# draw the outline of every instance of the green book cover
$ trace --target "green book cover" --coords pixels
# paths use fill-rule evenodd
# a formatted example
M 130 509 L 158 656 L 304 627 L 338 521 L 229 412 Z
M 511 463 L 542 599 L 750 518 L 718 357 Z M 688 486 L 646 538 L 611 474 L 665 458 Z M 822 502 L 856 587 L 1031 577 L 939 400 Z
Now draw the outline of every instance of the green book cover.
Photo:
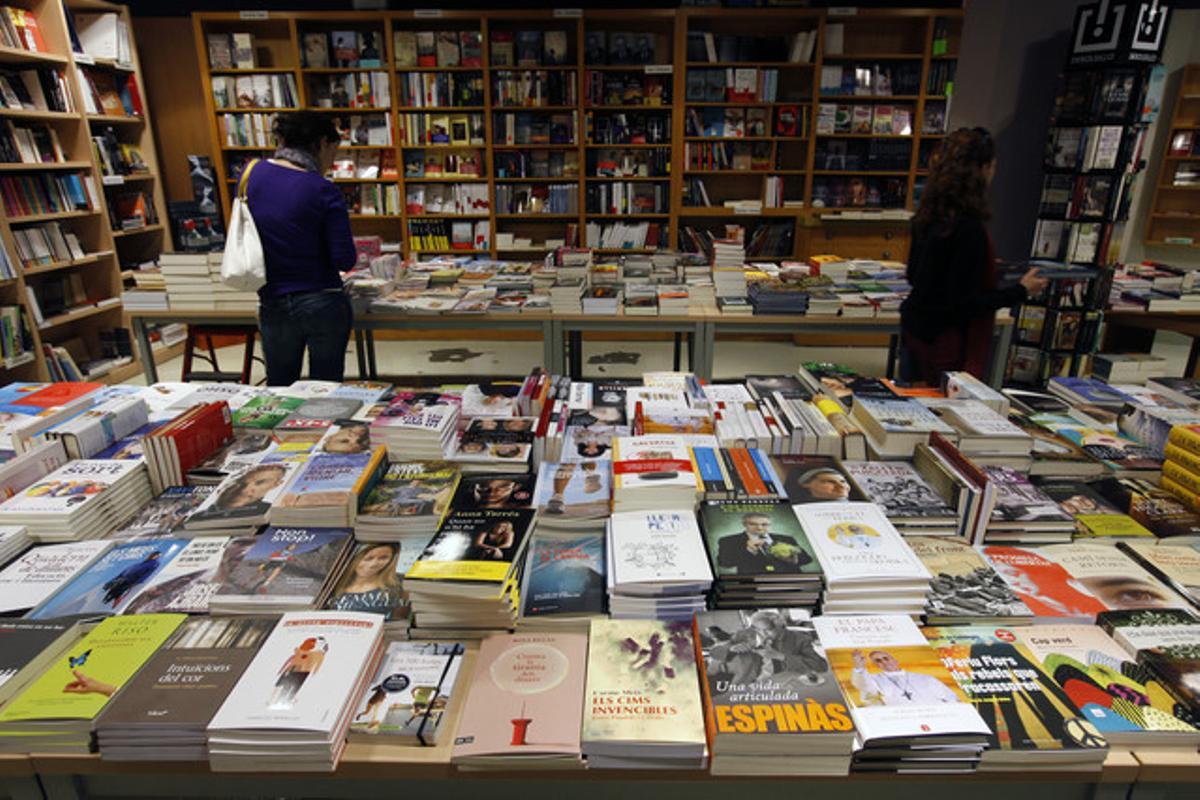
M 305 402 L 303 398 L 277 395 L 264 395 L 253 398 L 232 414 L 232 423 L 234 427 L 266 429 L 272 429 L 284 421 L 292 412 L 297 410 Z
M 116 692 L 133 676 L 187 617 L 181 613 L 110 617 L 102 622 L 48 669 L 0 712 L 0 724 L 46 719 L 93 719 Z

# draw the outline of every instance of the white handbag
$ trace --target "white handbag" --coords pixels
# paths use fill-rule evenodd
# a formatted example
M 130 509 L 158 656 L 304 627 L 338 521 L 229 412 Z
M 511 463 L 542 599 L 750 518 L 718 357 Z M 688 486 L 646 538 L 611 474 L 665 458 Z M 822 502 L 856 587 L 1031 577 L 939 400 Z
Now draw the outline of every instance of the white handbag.
M 241 291 L 256 291 L 266 284 L 265 260 L 260 238 L 246 196 L 246 188 L 250 173 L 259 160 L 255 159 L 248 163 L 240 179 L 236 196 L 233 201 L 226 238 L 221 270 L 222 283 L 230 288 Z

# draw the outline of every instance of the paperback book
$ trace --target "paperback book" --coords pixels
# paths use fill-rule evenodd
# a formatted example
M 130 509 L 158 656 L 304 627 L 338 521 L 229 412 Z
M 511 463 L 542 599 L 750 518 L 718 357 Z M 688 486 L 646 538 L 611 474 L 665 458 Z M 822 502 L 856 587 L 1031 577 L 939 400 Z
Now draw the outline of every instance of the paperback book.
M 415 740 L 423 745 L 436 745 L 449 704 L 458 693 L 457 683 L 464 652 L 463 644 L 454 642 L 417 642 L 397 641 L 388 644 L 366 694 L 361 700 L 352 719 L 350 741 L 374 741 L 395 739 L 402 742 Z

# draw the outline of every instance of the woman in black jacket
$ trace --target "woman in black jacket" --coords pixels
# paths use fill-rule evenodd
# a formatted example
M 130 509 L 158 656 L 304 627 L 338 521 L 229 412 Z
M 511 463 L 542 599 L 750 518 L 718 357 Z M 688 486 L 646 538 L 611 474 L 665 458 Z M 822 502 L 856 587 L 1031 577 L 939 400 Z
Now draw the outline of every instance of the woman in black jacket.
M 913 290 L 901 306 L 901 325 L 905 355 L 902 365 L 903 379 L 937 385 L 943 372 L 965 370 L 985 380 L 995 312 L 1023 301 L 1028 295 L 1040 292 L 1048 282 L 1033 269 L 1028 270 L 1016 286 L 997 289 L 994 247 L 985 223 L 990 215 L 985 194 L 996 169 L 995 144 L 990 134 L 982 128 L 962 128 L 948 135 L 931 161 L 929 177 L 912 225 L 912 241 L 906 274 Z

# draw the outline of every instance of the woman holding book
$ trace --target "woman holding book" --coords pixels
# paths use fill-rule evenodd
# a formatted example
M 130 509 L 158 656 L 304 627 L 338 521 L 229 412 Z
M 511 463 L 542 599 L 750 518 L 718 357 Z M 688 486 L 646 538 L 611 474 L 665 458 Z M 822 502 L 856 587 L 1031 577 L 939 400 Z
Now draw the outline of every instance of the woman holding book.
M 903 380 L 938 385 L 944 371 L 967 371 L 985 380 L 996 310 L 1014 305 L 1043 290 L 1048 281 L 1038 276 L 1037 268 L 1028 270 L 1016 285 L 1002 289 L 997 286 L 994 246 L 985 223 L 990 216 L 986 194 L 997 167 L 995 141 L 984 128 L 962 128 L 948 135 L 931 160 L 928 180 L 912 223 L 912 240 L 906 277 L 913 288 L 901 307 L 903 355 L 901 368 Z
M 323 177 L 330 168 L 342 137 L 327 114 L 300 111 L 277 115 L 274 130 L 279 145 L 272 158 L 250 164 L 245 192 L 262 244 L 266 267 L 266 285 L 260 289 L 259 325 L 267 364 L 267 383 L 271 386 L 289 385 L 300 378 L 306 349 L 309 356 L 309 378 L 341 382 L 353 319 L 352 306 L 343 289 L 340 273 L 356 264 L 356 254 L 346 205 L 340 188 Z

